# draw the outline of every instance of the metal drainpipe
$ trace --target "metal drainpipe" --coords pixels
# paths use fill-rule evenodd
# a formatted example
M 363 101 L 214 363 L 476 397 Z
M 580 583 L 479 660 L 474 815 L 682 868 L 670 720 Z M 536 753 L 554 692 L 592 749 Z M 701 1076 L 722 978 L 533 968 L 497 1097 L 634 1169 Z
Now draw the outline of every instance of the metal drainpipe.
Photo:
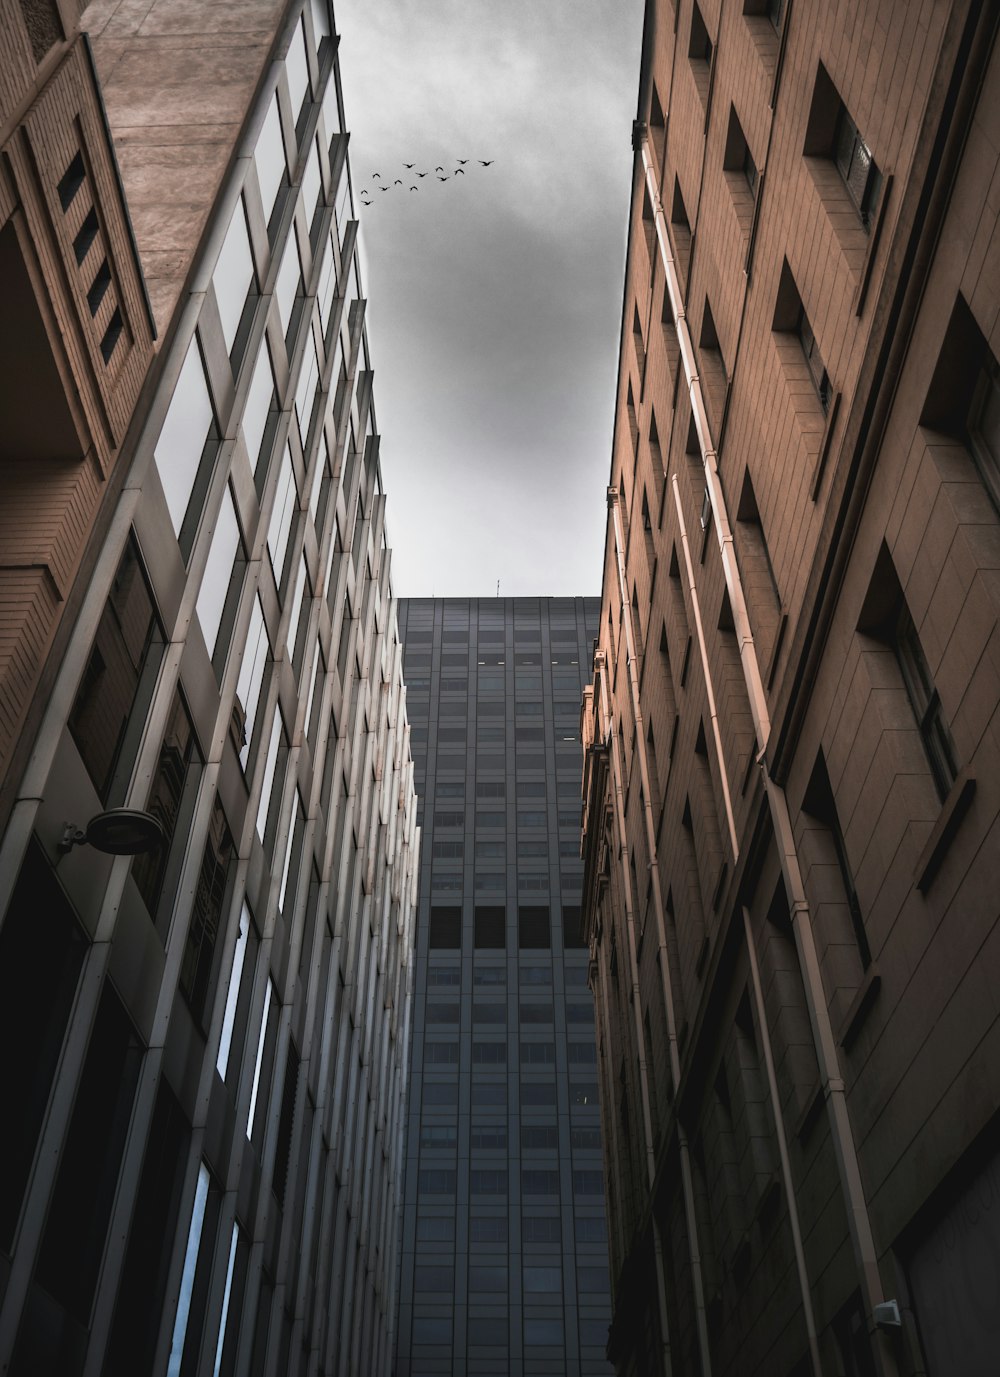
M 731 608 L 739 644 L 741 664 L 759 749 L 758 755 L 785 884 L 824 1094 L 828 1106 L 833 1142 L 866 1309 L 871 1325 L 874 1307 L 885 1299 L 868 1208 L 846 1100 L 846 1092 L 827 1003 L 784 789 L 770 778 L 764 754 L 771 726 L 733 542 L 689 330 L 655 172 L 649 154 L 647 137 L 643 137 L 641 155 L 677 338 L 689 393 Z M 878 1358 L 884 1377 L 894 1377 L 899 1368 L 889 1338 L 881 1331 L 875 1331 Z M 680 503 L 675 476 L 675 499 Z
M 655 827 L 652 815 L 650 780 L 640 699 L 634 632 L 627 592 L 618 490 L 609 488 L 609 501 L 613 522 L 622 613 L 626 636 L 627 657 L 637 749 L 642 787 L 650 873 L 653 889 L 663 1003 L 667 1028 L 671 1076 L 676 1099 L 681 1073 L 664 909 L 658 864 Z M 711 1360 L 689 1146 L 685 1129 L 678 1114 L 675 1119 L 681 1172 L 682 1186 L 702 1372 L 707 1377 L 711 1374 Z
M 647 1168 L 651 1199 L 656 1170 L 653 1142 L 647 1064 L 639 985 L 634 903 L 627 859 L 628 852 L 622 781 L 622 763 L 619 758 L 618 743 L 613 728 L 610 708 L 609 679 L 606 653 L 598 650 L 595 655 L 595 664 L 600 680 L 603 723 L 605 738 L 610 744 L 615 817 L 622 860 L 621 870 L 628 942 L 629 973 L 639 1068 Z M 669 1335 L 665 1270 L 661 1235 L 654 1208 L 651 1214 L 662 1342 L 662 1352 L 665 1377 L 673 1371 Z
M 749 911 L 743 904 L 742 914 L 755 1003 L 778 1147 L 782 1177 L 787 1203 L 811 1361 L 814 1377 L 822 1377 L 822 1371 L 810 1288 L 801 1232 L 797 1201 L 795 1197 L 783 1117 L 775 1072 L 759 968 Z

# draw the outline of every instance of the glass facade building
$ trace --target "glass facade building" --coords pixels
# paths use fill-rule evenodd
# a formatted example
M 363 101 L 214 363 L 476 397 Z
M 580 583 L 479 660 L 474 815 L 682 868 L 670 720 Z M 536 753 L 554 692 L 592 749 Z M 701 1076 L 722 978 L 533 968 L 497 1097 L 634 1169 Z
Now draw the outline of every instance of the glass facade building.
M 597 629 L 597 599 L 400 600 L 400 614 L 416 777 L 423 813 L 397 1370 L 399 1377 L 439 1377 L 443 1374 L 595 1374 L 609 1371 L 604 1355 L 610 1309 L 593 1004 L 587 985 L 588 953 L 580 937 L 580 698 Z
M 0 1098 L 9 1132 L 0 1192 L 0 1367 L 14 1375 L 389 1372 L 393 1351 L 416 863 L 415 800 L 367 343 L 332 11 L 315 0 L 272 7 L 272 40 L 203 231 L 187 249 L 191 263 L 138 408 L 85 593 L 0 844 Z M 160 848 L 131 858 L 66 843 L 94 815 L 123 806 L 153 813 L 165 837 Z M 198 26 L 199 16 L 174 0 L 158 0 L 157 21 Z M 147 68 L 149 114 L 156 113 L 173 73 Z

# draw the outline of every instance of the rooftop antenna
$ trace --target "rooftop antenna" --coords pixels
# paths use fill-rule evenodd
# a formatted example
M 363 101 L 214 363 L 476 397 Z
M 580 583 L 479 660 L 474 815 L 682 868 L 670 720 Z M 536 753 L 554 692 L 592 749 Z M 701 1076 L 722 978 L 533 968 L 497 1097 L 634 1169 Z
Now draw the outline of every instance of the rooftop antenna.
M 496 592 L 497 597 L 499 597 L 500 587 L 500 581 L 498 578 L 497 583 L 497 594 Z

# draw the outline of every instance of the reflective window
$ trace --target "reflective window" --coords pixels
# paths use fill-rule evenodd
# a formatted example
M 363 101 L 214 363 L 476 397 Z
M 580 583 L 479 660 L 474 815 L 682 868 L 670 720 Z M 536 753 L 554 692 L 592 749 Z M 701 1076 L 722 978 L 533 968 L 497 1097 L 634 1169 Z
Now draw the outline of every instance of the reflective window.
M 154 456 L 175 533 L 180 537 L 202 463 L 213 446 L 215 419 L 196 336 L 190 343 L 157 443 Z
M 241 766 L 246 769 L 250 751 L 263 682 L 264 667 L 270 650 L 259 594 L 254 600 L 244 653 L 239 675 L 233 711 L 234 728 L 238 731 L 237 739 L 240 743 L 239 756 Z
M 234 562 L 240 554 L 236 596 L 245 562 L 242 558 L 238 520 L 230 491 L 227 487 L 218 516 L 196 605 L 196 609 L 210 656 L 214 653 L 225 606 L 234 580 Z
M 225 1079 L 228 1066 L 238 1001 L 247 949 L 250 924 L 249 912 L 244 902 L 242 909 L 239 930 L 233 958 L 224 1012 L 223 1023 L 216 1065 L 220 1077 Z
M 259 838 L 263 841 L 281 734 L 282 727 L 280 713 L 276 711 L 268 744 L 267 754 L 265 758 L 264 773 L 256 823 L 256 830 Z
M 291 613 L 288 623 L 286 637 L 289 651 L 293 652 L 296 641 L 296 636 L 306 583 L 306 568 L 304 556 L 300 556 L 294 589 L 291 601 Z
M 264 444 L 265 432 L 269 430 L 268 421 L 272 415 L 276 420 L 277 412 L 274 382 L 270 359 L 269 348 L 265 337 L 256 361 L 243 414 L 241 426 L 250 466 L 261 481 L 266 470 L 266 462 L 262 465 L 261 460 L 266 459 L 270 446 Z
M 102 802 L 107 805 L 123 803 L 164 650 L 164 638 L 134 540 L 130 539 L 118 568 L 68 722 L 69 729 Z
M 294 305 L 301 276 L 301 265 L 294 231 L 289 234 L 286 244 L 284 254 L 275 285 L 275 295 L 278 305 L 283 331 L 287 339 L 291 324 Z
M 198 878 L 179 976 L 179 985 L 195 1018 L 204 1030 L 206 1012 L 211 1002 L 210 996 L 215 984 L 217 943 L 224 910 L 231 863 L 234 858 L 234 847 L 221 802 L 216 798 L 210 821 L 208 837 Z
M 162 936 L 170 915 L 170 899 L 184 853 L 188 827 L 192 816 L 200 769 L 200 755 L 189 716 L 180 693 L 176 690 L 168 718 L 146 807 L 160 822 L 166 839 L 165 844 L 155 851 L 136 856 L 132 864 L 132 874 L 141 895 Z
M 314 521 L 318 525 L 319 498 L 321 487 L 325 479 L 329 479 L 329 454 L 325 433 L 321 440 L 316 468 L 311 486 L 309 498 L 309 509 Z
M 271 1006 L 275 999 L 273 983 L 269 976 L 267 984 L 258 1040 L 247 1127 L 247 1137 L 252 1138 L 255 1124 L 256 1112 L 260 1096 L 261 1077 Z
M 330 30 L 328 7 L 327 0 L 311 0 L 311 7 L 314 35 L 318 49 L 323 37 L 329 36 Z
M 329 235 L 323 241 L 324 258 L 317 291 L 317 298 L 319 302 L 321 319 L 324 337 L 329 326 L 331 311 L 335 297 L 334 255 L 331 248 Z M 339 373 L 339 367 L 335 364 L 331 376 L 335 380 Z
M 332 141 L 342 130 L 338 102 L 336 73 L 334 69 L 330 74 L 322 105 L 322 114 L 328 146 Z
M 318 375 L 318 361 L 314 337 L 310 330 L 310 336 L 307 344 L 295 397 L 295 403 L 302 447 L 305 449 L 308 437 L 309 425 L 312 413 Z
M 200 1164 L 192 1215 L 188 1235 L 182 1276 L 168 1364 L 168 1374 L 172 1377 L 179 1372 L 181 1363 L 195 1277 L 195 1273 L 209 1188 L 210 1179 L 207 1166 Z
M 297 25 L 285 60 L 285 64 L 293 116 L 297 123 L 304 102 L 309 92 L 309 80 L 304 29 L 301 19 Z
M 347 160 L 345 159 L 342 167 L 340 184 L 337 191 L 335 206 L 336 227 L 343 243 L 343 233 L 347 219 L 353 218 L 353 209 L 350 196 L 350 189 L 347 165 Z
M 213 276 L 213 282 L 227 350 L 232 353 L 249 292 L 254 280 L 254 273 L 242 195 L 234 210 Z
M 322 189 L 319 158 L 317 141 L 313 139 L 311 149 L 304 171 L 302 181 L 302 194 L 308 224 L 312 224 Z
M 213 1369 L 213 1377 L 219 1377 L 222 1371 L 223 1357 L 227 1332 L 227 1323 L 232 1295 L 234 1274 L 239 1240 L 239 1226 L 233 1222 L 222 1309 L 219 1324 L 218 1338 Z
M 280 187 L 287 176 L 285 150 L 276 95 L 271 102 L 255 150 L 254 157 L 266 221 L 270 219 Z
M 276 583 L 280 591 L 288 541 L 297 500 L 290 449 L 286 443 L 282 461 L 282 467 L 267 537 L 267 544 Z

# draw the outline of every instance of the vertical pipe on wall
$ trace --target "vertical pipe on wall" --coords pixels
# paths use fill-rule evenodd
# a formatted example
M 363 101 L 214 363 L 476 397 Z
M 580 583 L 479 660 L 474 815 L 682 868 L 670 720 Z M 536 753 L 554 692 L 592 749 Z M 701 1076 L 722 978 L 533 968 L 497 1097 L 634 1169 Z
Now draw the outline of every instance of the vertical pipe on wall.
M 713 444 L 657 180 L 644 133 L 640 151 L 670 300 L 670 307 L 688 387 L 733 620 L 739 644 L 741 665 L 757 740 L 765 791 L 780 861 L 804 985 L 848 1221 L 868 1319 L 884 1297 L 876 1247 L 846 1097 L 846 1093 L 823 984 L 808 905 L 784 791 L 769 775 L 764 753 L 771 730 L 766 695 L 757 656 Z M 878 1331 L 875 1347 L 884 1377 L 894 1377 L 898 1367 L 894 1353 L 884 1335 Z M 674 494 L 680 518 L 680 498 L 674 476 Z M 688 563 L 693 588 L 693 567 Z

